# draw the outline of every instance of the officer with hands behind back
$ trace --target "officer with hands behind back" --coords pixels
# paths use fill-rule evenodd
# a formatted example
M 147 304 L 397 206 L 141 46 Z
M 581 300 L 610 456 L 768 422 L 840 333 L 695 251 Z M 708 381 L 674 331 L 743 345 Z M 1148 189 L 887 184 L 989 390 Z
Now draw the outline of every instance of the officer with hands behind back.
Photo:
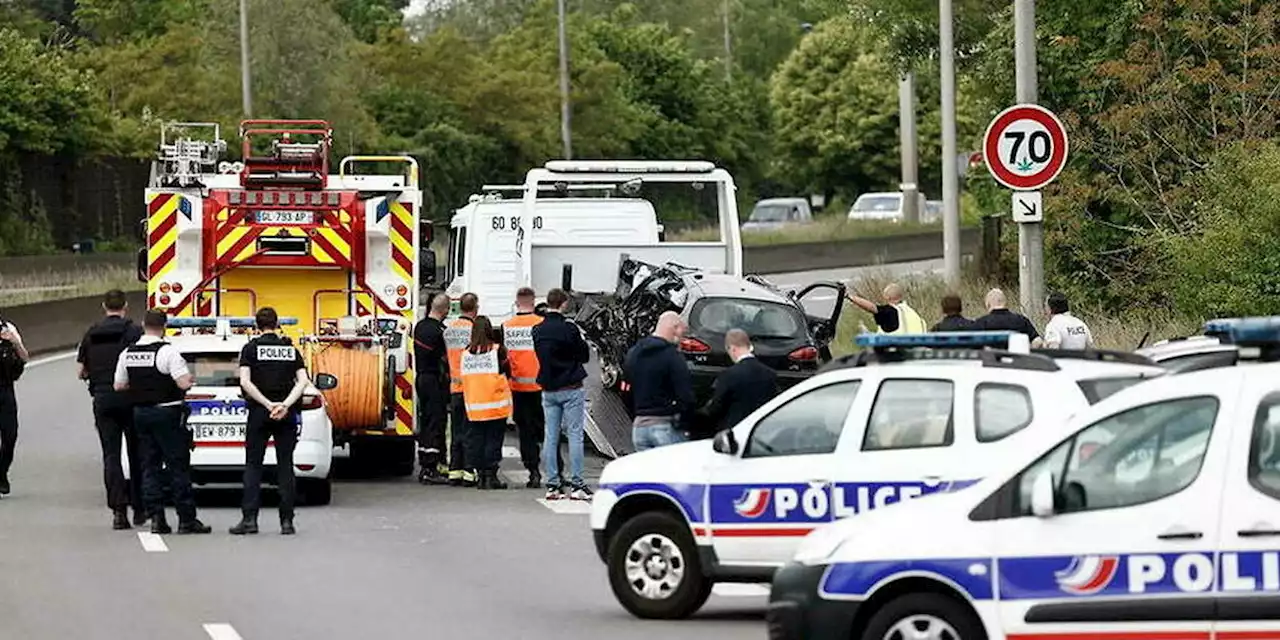
M 14 384 L 21 376 L 29 359 L 29 355 L 16 328 L 6 320 L 0 317 L 0 496 L 10 494 L 10 486 L 8 472 L 14 459 L 18 429 L 18 410 Z
M 240 383 L 247 400 L 248 414 L 246 433 L 246 463 L 243 480 L 242 521 L 229 530 L 232 535 L 255 534 L 259 532 L 257 521 L 266 444 L 270 437 L 275 440 L 277 484 L 280 496 L 279 511 L 282 535 L 296 534 L 293 520 L 296 493 L 293 460 L 300 424 L 299 408 L 297 404 L 309 382 L 304 362 L 288 337 L 280 335 L 277 312 L 272 307 L 264 307 L 256 312 L 255 322 L 261 334 L 249 342 L 240 353 Z
M 168 317 L 164 310 L 152 309 L 146 313 L 143 324 L 145 335 L 121 353 L 114 374 L 115 391 L 127 391 L 133 407 L 133 419 L 144 461 L 143 493 L 145 506 L 152 521 L 151 533 L 168 534 L 172 531 L 167 523 L 162 498 L 161 482 L 162 464 L 168 468 L 170 485 L 179 519 L 178 534 L 208 534 L 212 529 L 198 520 L 190 476 L 190 456 L 192 437 L 185 424 L 186 412 L 185 393 L 193 384 L 193 377 L 181 352 L 163 340 Z

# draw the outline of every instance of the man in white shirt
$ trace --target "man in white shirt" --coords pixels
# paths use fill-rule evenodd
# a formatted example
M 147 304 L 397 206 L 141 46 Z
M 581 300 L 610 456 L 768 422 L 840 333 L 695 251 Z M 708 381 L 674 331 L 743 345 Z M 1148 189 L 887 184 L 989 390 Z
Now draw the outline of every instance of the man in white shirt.
M 1085 323 L 1071 314 L 1069 310 L 1069 304 L 1065 295 L 1059 292 L 1055 292 L 1050 295 L 1047 300 L 1048 309 L 1051 316 L 1044 333 L 1044 346 L 1049 349 L 1074 350 L 1082 350 L 1094 348 L 1091 332 Z

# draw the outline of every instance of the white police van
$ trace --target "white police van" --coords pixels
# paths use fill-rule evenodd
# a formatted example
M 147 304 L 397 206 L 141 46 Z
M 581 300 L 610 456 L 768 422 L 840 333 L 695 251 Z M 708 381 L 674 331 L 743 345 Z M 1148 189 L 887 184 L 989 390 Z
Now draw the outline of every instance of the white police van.
M 1052 638 L 1235 640 L 1280 638 L 1280 362 L 1280 317 L 1209 322 L 1205 331 L 1232 343 L 1247 366 L 1226 366 L 1167 376 L 1118 393 L 1065 423 L 1035 433 L 1038 444 L 968 491 L 899 507 L 819 529 L 802 542 L 794 560 L 775 574 L 768 617 L 771 640 L 839 638 L 981 640 Z M 1080 444 L 1090 438 L 1106 443 L 1087 451 Z
M 191 461 L 193 486 L 206 488 L 241 485 L 245 462 L 245 434 L 248 410 L 239 384 L 239 359 L 242 348 L 248 343 L 250 336 L 232 331 L 254 327 L 254 318 L 228 317 L 210 318 L 170 318 L 168 327 L 192 331 L 166 338 L 185 358 L 195 381 L 185 396 L 190 412 L 187 423 L 193 438 Z M 331 499 L 331 471 L 333 455 L 333 430 L 317 385 L 329 389 L 336 380 L 322 381 L 318 379 L 307 387 L 300 402 L 299 438 L 294 454 L 294 470 L 300 497 L 306 504 L 327 505 Z M 264 482 L 271 484 L 276 464 L 274 445 L 269 441 L 264 462 Z M 297 324 L 297 318 L 279 318 L 282 326 Z
M 856 342 L 869 350 L 833 361 L 824 372 L 781 393 L 736 426 L 717 435 L 712 442 L 697 441 L 629 455 L 605 466 L 590 516 L 598 554 L 606 564 L 613 592 L 625 609 L 642 618 L 680 618 L 691 614 L 705 603 L 715 582 L 768 582 L 775 569 L 791 558 L 799 541 L 818 525 L 918 496 L 961 489 L 983 478 L 992 462 L 1023 451 L 1035 430 L 1028 425 L 1056 422 L 1123 387 L 1164 372 L 1149 361 L 1132 355 L 1095 352 L 1029 354 L 1025 335 L 1006 332 L 860 336 Z

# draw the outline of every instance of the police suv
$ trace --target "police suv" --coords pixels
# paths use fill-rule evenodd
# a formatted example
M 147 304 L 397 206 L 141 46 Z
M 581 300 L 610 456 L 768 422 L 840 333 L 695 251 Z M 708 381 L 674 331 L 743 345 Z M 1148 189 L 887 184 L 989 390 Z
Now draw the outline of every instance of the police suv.
M 165 339 L 183 353 L 195 381 L 186 398 L 190 414 L 186 425 L 194 437 L 191 461 L 193 485 L 203 487 L 241 484 L 245 462 L 245 435 L 248 410 L 239 384 L 239 361 L 241 351 L 251 337 L 231 329 L 254 327 L 254 318 L 171 318 L 167 325 L 171 328 L 213 332 L 170 336 Z M 300 402 L 301 407 L 298 442 L 294 454 L 294 470 L 300 496 L 308 504 L 318 505 L 329 504 L 331 497 L 330 473 L 333 455 L 332 426 L 325 410 L 320 390 L 312 383 L 305 391 Z M 269 441 L 264 462 L 266 480 L 273 478 L 276 463 L 274 445 Z M 280 325 L 296 324 L 296 318 L 279 318 Z
M 868 350 L 833 361 L 822 373 L 782 392 L 732 429 L 720 432 L 712 441 L 696 441 L 628 455 L 605 466 L 592 506 L 591 523 L 599 556 L 606 563 L 613 593 L 626 609 L 641 618 L 678 618 L 690 615 L 705 603 L 715 582 L 768 582 L 775 569 L 791 558 L 799 541 L 818 525 L 922 495 L 961 489 L 983 478 L 992 462 L 1020 452 L 1040 428 L 1032 424 L 1054 423 L 1121 388 L 1164 372 L 1143 358 L 1099 352 L 1048 355 L 1028 353 L 1026 336 L 1005 332 L 905 335 L 862 335 L 856 341 Z M 986 347 L 1010 347 L 999 352 Z
M 1234 640 L 1280 638 L 1280 362 L 1280 317 L 1209 322 L 1206 331 L 1234 344 L 1242 364 L 1174 374 L 1122 391 L 1064 423 L 1038 430 L 1032 437 L 1038 444 L 965 492 L 914 503 L 821 528 L 802 541 L 794 561 L 775 573 L 768 616 L 770 637 L 775 640 L 839 638 L 981 640 L 1051 638 Z M 1102 446 L 1086 450 L 1084 440 L 1104 441 Z

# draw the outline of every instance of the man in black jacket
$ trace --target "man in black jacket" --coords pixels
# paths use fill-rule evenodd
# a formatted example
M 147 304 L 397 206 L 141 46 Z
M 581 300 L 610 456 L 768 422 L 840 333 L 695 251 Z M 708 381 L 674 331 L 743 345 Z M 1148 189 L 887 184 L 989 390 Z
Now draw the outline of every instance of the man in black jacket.
M 753 356 L 753 347 L 746 332 L 735 328 L 728 332 L 725 339 L 726 349 L 734 364 L 719 375 L 714 384 L 713 395 L 702 411 L 720 429 L 731 428 L 779 393 L 776 372 Z
M 126 507 L 133 506 L 133 525 L 143 525 L 148 517 L 142 501 L 142 460 L 133 423 L 133 408 L 125 394 L 115 391 L 113 386 L 114 374 L 121 352 L 142 337 L 143 329 L 127 317 L 127 298 L 122 290 L 111 290 L 105 294 L 102 305 L 105 317 L 90 327 L 81 341 L 78 350 L 79 378 L 87 381 L 92 400 L 94 418 L 102 450 L 105 488 L 108 506 L 113 511 L 113 528 L 118 530 L 131 529 Z M 122 441 L 128 455 L 130 472 L 129 481 L 125 480 L 121 459 Z
M 944 316 L 941 321 L 933 326 L 929 331 L 938 332 L 968 331 L 972 329 L 974 321 L 966 318 L 962 314 L 962 301 L 959 295 L 952 293 L 944 296 L 941 303 L 942 312 Z
M 683 423 L 697 407 L 688 365 L 676 346 L 683 337 L 687 327 L 677 312 L 667 311 L 660 316 L 653 334 L 638 341 L 628 353 L 624 361 L 624 374 L 630 386 L 635 417 L 633 421 L 633 444 L 636 452 L 685 441 Z
M 584 366 L 590 359 L 590 349 L 579 328 L 565 317 L 564 310 L 568 302 L 568 295 L 564 290 L 558 288 L 549 290 L 546 297 L 547 310 L 544 320 L 530 330 L 539 367 L 536 382 L 541 387 L 545 426 L 542 456 L 546 474 L 547 500 L 564 499 L 561 471 L 558 464 L 560 435 L 562 428 L 567 434 L 569 442 L 570 474 L 568 498 L 576 500 L 591 501 L 592 493 L 583 479 L 585 414 L 585 393 L 583 382 L 587 375 Z

